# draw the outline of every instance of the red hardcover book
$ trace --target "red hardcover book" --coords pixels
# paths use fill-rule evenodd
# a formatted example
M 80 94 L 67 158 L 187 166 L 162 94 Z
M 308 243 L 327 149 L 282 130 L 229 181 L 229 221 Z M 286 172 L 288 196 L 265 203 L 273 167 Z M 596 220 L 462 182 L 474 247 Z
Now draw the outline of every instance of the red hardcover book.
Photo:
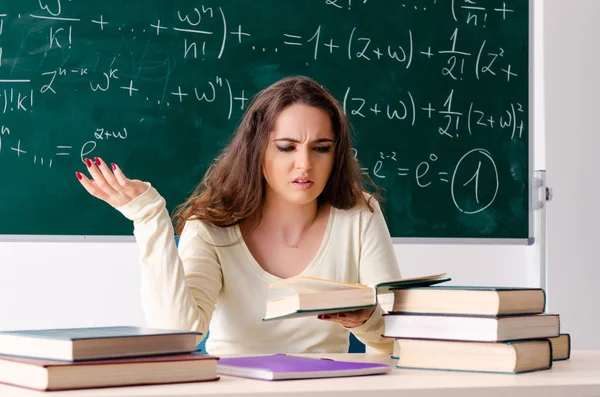
M 37 359 L 13 356 L 0 356 L 0 382 L 12 385 L 45 391 L 92 388 L 193 382 L 218 380 L 216 369 L 217 357 L 204 354 L 198 354 L 192 353 L 117 359 L 80 361 L 74 362 Z

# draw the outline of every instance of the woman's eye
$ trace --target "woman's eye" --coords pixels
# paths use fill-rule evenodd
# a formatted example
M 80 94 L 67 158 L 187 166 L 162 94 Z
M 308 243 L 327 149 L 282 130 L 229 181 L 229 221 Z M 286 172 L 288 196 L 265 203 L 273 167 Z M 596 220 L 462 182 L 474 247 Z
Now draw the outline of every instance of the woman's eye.
M 281 152 L 288 152 L 293 150 L 295 148 L 292 146 L 277 146 L 277 149 Z
M 316 151 L 326 153 L 331 151 L 331 146 L 323 146 L 321 147 L 316 147 L 314 148 Z

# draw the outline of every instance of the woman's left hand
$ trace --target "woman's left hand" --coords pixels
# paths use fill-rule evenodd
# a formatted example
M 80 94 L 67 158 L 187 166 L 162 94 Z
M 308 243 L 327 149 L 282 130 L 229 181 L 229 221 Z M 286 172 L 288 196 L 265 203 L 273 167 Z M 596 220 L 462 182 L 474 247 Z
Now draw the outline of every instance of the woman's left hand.
M 373 307 L 352 311 L 336 313 L 319 315 L 318 319 L 335 322 L 347 328 L 352 328 L 357 327 L 365 323 L 371 316 L 375 309 L 375 305 Z

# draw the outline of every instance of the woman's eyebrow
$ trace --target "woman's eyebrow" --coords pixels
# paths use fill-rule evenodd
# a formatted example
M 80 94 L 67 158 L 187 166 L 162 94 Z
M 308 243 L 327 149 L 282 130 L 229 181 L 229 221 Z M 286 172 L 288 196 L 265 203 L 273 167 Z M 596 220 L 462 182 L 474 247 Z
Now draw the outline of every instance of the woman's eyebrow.
M 296 143 L 300 143 L 300 141 L 296 139 L 290 138 L 280 138 L 272 140 L 275 142 L 280 141 L 282 141 Z M 328 142 L 332 143 L 335 142 L 331 139 L 327 138 L 319 138 L 321 139 L 317 139 L 310 142 L 315 143 L 323 143 Z

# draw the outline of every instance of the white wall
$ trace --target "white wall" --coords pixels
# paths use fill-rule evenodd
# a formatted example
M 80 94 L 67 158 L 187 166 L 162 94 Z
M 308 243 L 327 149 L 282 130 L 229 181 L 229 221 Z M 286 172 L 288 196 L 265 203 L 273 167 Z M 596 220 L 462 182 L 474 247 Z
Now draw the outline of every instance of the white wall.
M 140 274 L 137 262 L 137 250 L 134 243 L 82 243 L 0 243 L 0 329 L 52 328 L 65 327 L 116 325 L 145 325 L 140 306 L 139 285 Z
M 9 329 L 115 325 L 145 325 L 140 306 L 137 249 L 133 243 L 28 243 L 0 242 L 0 329 Z M 548 137 L 549 179 L 550 185 L 556 189 L 557 198 L 548 205 L 550 237 L 549 255 L 554 264 L 549 270 L 550 307 L 562 313 L 564 329 L 573 333 L 575 348 L 600 348 L 598 341 L 592 338 L 593 327 L 585 329 L 588 324 L 582 313 L 570 307 L 577 298 L 568 296 L 579 289 L 591 293 L 598 302 L 598 292 L 594 295 L 590 284 L 598 277 L 589 279 L 580 271 L 586 265 L 591 273 L 591 262 L 585 262 L 584 257 L 591 258 L 591 243 L 591 225 L 586 234 L 577 232 L 583 227 L 584 207 L 567 192 L 577 190 L 571 169 L 589 174 L 585 184 L 593 180 L 591 158 L 581 158 L 575 150 L 575 144 L 592 151 L 591 113 L 580 114 L 578 109 L 589 110 L 594 102 L 591 97 L 579 103 L 576 97 L 579 90 L 586 90 L 591 95 L 591 88 L 581 84 L 567 86 L 573 77 L 572 68 L 591 76 L 591 66 L 576 65 L 578 55 L 573 54 L 579 47 L 569 40 L 568 44 L 549 26 L 543 31 L 542 0 L 536 0 L 535 26 L 534 120 L 536 140 L 534 162 L 534 169 L 544 169 L 546 159 L 544 135 L 544 58 L 542 42 L 544 33 L 553 39 L 547 42 L 547 57 L 558 63 L 545 67 L 551 71 L 553 81 L 546 82 L 550 110 L 547 114 L 549 133 L 557 132 Z M 488 245 L 398 245 L 395 249 L 405 277 L 441 272 L 448 272 L 454 284 L 482 285 L 540 286 L 542 282 L 537 261 L 539 247 Z M 548 2 L 547 18 L 557 26 L 558 16 L 575 12 L 558 0 Z M 577 274 L 562 272 L 556 263 L 569 264 L 569 268 L 580 270 Z M 563 51 L 572 51 L 575 61 L 559 61 Z M 570 103 L 569 111 L 578 117 L 577 121 L 561 118 Z M 594 0 L 579 2 L 597 11 Z M 561 227 L 573 232 L 573 236 L 562 236 Z M 577 208 L 576 216 L 568 218 L 573 206 Z M 564 277 L 574 288 L 560 283 Z M 586 43 L 589 53 L 593 55 L 591 43 Z M 579 22 L 574 18 L 572 22 L 572 31 Z M 577 11 L 585 16 L 585 10 L 578 6 Z M 577 188 L 582 191 L 585 186 L 582 181 Z M 574 249 L 563 252 L 561 246 Z M 563 297 L 554 299 L 552 293 Z M 591 23 L 582 25 L 591 29 Z M 583 73 L 576 78 L 584 79 Z
M 597 335 L 600 324 L 600 317 L 597 306 L 600 301 L 600 290 L 597 285 L 600 277 L 598 254 L 600 215 L 599 205 L 600 193 L 598 171 L 600 159 L 597 152 L 600 148 L 600 133 L 597 123 L 600 87 L 598 41 L 600 37 L 600 27 L 597 22 L 600 17 L 600 0 L 545 0 L 545 40 L 546 96 L 547 184 L 554 189 L 554 198 L 548 205 L 547 228 L 548 246 L 547 284 L 549 299 L 549 309 L 560 313 L 564 330 L 572 332 L 574 348 L 600 348 Z
M 0 243 L 0 329 L 48 328 L 116 325 L 144 325 L 139 292 L 140 280 L 136 246 L 132 243 L 5 243 Z M 448 271 L 455 284 L 518 285 L 537 285 L 536 274 L 527 274 L 527 251 L 531 248 L 498 246 L 473 246 L 395 245 L 396 253 L 405 277 Z

